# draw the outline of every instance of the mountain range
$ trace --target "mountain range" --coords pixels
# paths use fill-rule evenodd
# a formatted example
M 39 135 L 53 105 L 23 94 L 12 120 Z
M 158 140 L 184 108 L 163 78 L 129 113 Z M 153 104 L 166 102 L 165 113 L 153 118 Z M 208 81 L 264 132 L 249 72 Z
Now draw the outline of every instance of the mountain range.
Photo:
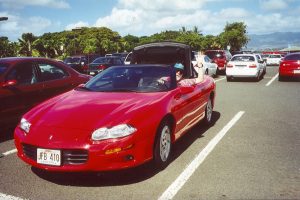
M 247 35 L 250 39 L 247 45 L 247 49 L 261 50 L 264 49 L 281 49 L 286 48 L 292 46 L 300 46 L 300 32 L 274 32 L 274 33 L 258 35 L 257 34 L 253 34 Z

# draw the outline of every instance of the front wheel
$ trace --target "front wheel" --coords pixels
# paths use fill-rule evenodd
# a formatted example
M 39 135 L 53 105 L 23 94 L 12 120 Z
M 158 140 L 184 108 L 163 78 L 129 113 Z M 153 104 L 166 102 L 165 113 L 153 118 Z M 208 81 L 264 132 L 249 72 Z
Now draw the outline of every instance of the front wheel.
M 163 121 L 160 125 L 157 133 L 154 145 L 154 160 L 153 158 L 155 165 L 159 168 L 165 168 L 167 165 L 170 159 L 171 149 L 172 144 L 171 141 L 171 128 L 168 122 L 167 121 Z

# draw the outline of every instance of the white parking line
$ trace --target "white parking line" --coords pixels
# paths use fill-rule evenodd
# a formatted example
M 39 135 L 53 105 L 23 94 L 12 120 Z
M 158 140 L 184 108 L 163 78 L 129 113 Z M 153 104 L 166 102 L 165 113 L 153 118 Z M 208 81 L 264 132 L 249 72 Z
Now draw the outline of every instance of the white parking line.
M 13 196 L 4 194 L 2 193 L 0 193 L 0 199 L 3 200 L 26 200 L 28 199 L 24 199 L 17 197 Z
M 195 158 L 185 169 L 177 178 L 158 199 L 159 200 L 169 200 L 173 198 L 182 187 L 188 180 L 190 177 L 205 159 L 218 143 L 225 135 L 234 125 L 241 117 L 245 112 L 246 111 L 241 111 L 236 114 L 228 124 L 215 136 L 208 144 Z
M 265 85 L 268 86 L 276 79 L 277 79 L 277 78 L 279 75 L 279 73 L 278 73 Z
M 13 149 L 13 150 L 8 151 L 4 153 L 1 154 L 5 156 L 18 152 L 17 151 L 17 149 Z
M 222 77 L 224 78 L 216 79 L 215 82 L 217 82 L 225 79 L 227 77 Z

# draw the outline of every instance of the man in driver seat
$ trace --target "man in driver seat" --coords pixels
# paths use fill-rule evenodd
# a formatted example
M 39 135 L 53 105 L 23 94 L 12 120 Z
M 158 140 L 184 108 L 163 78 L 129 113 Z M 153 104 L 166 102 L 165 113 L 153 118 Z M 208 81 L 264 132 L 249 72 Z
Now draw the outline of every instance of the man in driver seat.
M 174 66 L 174 67 L 176 71 L 176 77 L 177 85 L 180 86 L 192 86 L 196 84 L 197 83 L 202 82 L 197 78 L 195 78 L 187 79 L 183 77 L 184 69 L 184 68 L 183 64 L 179 63 L 176 63 Z

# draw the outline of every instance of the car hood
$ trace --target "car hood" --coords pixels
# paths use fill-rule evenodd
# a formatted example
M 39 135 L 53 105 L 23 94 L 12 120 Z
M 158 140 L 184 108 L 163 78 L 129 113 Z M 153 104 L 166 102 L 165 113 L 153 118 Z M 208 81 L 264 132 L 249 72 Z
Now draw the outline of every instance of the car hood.
M 126 93 L 90 92 L 74 90 L 70 92 L 45 103 L 27 113 L 24 117 L 28 119 L 33 125 L 69 129 L 86 130 L 90 131 L 104 126 L 109 127 L 121 123 L 129 123 L 135 117 L 142 115 L 143 111 L 147 112 L 154 105 L 161 101 L 168 93 Z

